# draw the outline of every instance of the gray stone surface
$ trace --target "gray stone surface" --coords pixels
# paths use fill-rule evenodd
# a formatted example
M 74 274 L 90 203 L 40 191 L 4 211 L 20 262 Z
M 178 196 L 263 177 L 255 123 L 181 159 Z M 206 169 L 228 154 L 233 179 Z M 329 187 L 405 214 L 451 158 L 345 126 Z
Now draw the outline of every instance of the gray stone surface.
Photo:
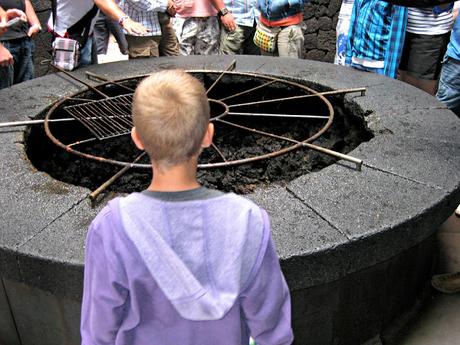
M 70 344 L 76 345 L 81 343 L 79 328 L 80 312 L 80 302 L 54 295 L 48 292 L 34 288 L 30 286 L 12 281 L 5 280 L 5 287 L 11 302 L 11 307 L 21 339 L 20 345 L 35 345 L 39 344 L 54 345 Z M 59 324 L 59 328 L 54 326 Z
M 84 250 L 87 231 L 92 220 L 105 204 L 101 204 L 93 209 L 87 199 L 74 207 L 40 232 L 33 238 L 19 248 L 20 252 L 27 255 L 19 255 L 18 261 L 24 281 L 34 281 L 34 286 L 61 296 L 66 296 L 76 300 L 81 300 L 83 275 Z
M 397 268 L 386 261 L 402 255 L 410 248 L 427 239 L 460 202 L 458 153 L 460 149 L 459 120 L 433 98 L 414 88 L 384 77 L 313 61 L 256 57 L 209 57 L 198 56 L 134 61 L 87 67 L 73 74 L 86 80 L 85 71 L 89 70 L 113 79 L 146 74 L 162 68 L 205 69 L 223 70 L 235 58 L 237 71 L 264 73 L 307 80 L 321 90 L 367 86 L 366 95 L 350 94 L 344 98 L 355 116 L 364 118 L 375 137 L 349 153 L 366 161 L 362 171 L 354 170 L 351 165 L 342 161 L 315 173 L 303 176 L 287 184 L 259 188 L 249 197 L 266 208 L 271 217 L 273 233 L 283 270 L 293 292 L 333 283 L 378 265 L 385 271 L 397 272 Z M 56 181 L 46 174 L 35 171 L 24 154 L 22 129 L 7 129 L 0 133 L 0 155 L 2 159 L 0 185 L 1 228 L 0 235 L 0 271 L 2 276 L 26 284 L 18 287 L 11 281 L 11 290 L 17 300 L 15 310 L 21 313 L 23 329 L 28 322 L 42 322 L 26 315 L 27 307 L 22 294 L 34 296 L 32 305 L 46 304 L 50 311 L 50 322 L 75 322 L 75 309 L 70 306 L 69 316 L 62 316 L 66 307 L 52 299 L 64 297 L 77 302 L 81 297 L 84 242 L 88 224 L 99 209 L 91 209 L 85 198 L 89 190 Z M 24 83 L 0 92 L 0 113 L 4 120 L 21 120 L 40 114 L 54 101 L 82 89 L 80 84 L 59 73 Z M 344 299 L 366 298 L 362 291 L 351 292 Z M 418 279 L 427 274 L 414 268 Z M 356 329 L 356 324 L 344 324 L 343 328 Z M 349 286 L 359 286 L 361 277 Z M 325 311 L 326 322 L 333 324 L 338 321 L 328 319 Z M 347 294 L 334 296 L 340 301 Z M 375 319 L 368 324 L 375 330 Z M 55 338 L 64 341 L 60 333 Z M 405 293 L 402 286 L 399 297 Z
M 11 310 L 10 309 L 10 305 L 5 291 L 3 282 L 0 277 L 0 344 L 5 345 L 21 345 Z

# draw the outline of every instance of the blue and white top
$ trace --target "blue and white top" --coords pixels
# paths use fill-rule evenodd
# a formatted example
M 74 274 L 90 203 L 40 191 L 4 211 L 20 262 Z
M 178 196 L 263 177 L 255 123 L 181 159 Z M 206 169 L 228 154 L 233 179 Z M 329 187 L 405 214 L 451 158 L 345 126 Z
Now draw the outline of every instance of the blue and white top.
M 168 4 L 167 0 L 119 0 L 119 7 L 133 20 L 140 23 L 149 30 L 148 36 L 161 36 L 161 29 L 158 18 L 158 12 L 165 12 Z
M 454 22 L 453 19 L 453 4 L 445 8 L 439 6 L 424 8 L 408 8 L 408 19 L 406 31 L 414 34 L 425 35 L 438 35 L 445 34 L 451 31 Z M 460 3 L 458 0 L 456 3 Z
M 242 26 L 253 27 L 255 22 L 258 21 L 259 15 L 260 17 L 260 12 L 257 7 L 257 0 L 224 0 L 225 5 L 232 14 L 235 20 L 236 24 Z

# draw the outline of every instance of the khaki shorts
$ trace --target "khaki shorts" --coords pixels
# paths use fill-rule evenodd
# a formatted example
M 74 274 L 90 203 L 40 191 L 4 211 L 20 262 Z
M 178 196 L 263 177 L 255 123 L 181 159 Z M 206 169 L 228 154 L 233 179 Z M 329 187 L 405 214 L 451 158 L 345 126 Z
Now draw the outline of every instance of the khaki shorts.
M 126 39 L 128 43 L 128 53 L 130 58 L 135 59 L 133 58 L 154 57 L 159 57 L 159 45 L 161 36 L 138 36 L 126 35 Z

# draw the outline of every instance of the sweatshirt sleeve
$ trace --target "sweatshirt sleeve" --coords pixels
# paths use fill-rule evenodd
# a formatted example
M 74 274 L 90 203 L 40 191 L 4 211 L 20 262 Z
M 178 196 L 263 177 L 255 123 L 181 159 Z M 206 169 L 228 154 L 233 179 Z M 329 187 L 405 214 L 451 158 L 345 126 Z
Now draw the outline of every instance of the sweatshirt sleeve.
M 102 212 L 91 224 L 86 241 L 85 254 L 84 282 L 82 308 L 81 313 L 81 329 L 82 345 L 103 345 L 114 344 L 120 324 L 122 320 L 123 311 L 128 295 L 127 291 L 124 287 L 122 275 L 116 271 L 120 269 L 113 265 L 110 259 L 111 250 L 110 235 L 110 211 Z
M 290 345 L 293 341 L 293 334 L 291 324 L 291 307 L 289 290 L 281 270 L 278 257 L 276 253 L 273 241 L 270 235 L 268 243 L 260 268 L 253 280 L 241 295 L 241 302 L 243 314 L 249 329 L 250 334 L 254 339 L 257 345 Z M 269 226 L 268 216 L 263 211 L 265 226 Z

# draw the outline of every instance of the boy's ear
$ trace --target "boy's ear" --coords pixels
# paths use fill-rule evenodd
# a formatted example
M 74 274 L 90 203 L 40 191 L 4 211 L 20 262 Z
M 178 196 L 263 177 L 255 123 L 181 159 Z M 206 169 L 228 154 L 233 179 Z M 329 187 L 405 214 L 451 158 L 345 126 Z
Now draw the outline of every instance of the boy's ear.
M 210 146 L 211 146 L 214 133 L 214 125 L 211 123 L 209 123 L 203 139 L 201 146 L 202 148 L 206 148 Z
M 144 150 L 144 146 L 141 141 L 137 132 L 136 127 L 133 127 L 131 131 L 131 137 L 137 148 L 141 150 Z

